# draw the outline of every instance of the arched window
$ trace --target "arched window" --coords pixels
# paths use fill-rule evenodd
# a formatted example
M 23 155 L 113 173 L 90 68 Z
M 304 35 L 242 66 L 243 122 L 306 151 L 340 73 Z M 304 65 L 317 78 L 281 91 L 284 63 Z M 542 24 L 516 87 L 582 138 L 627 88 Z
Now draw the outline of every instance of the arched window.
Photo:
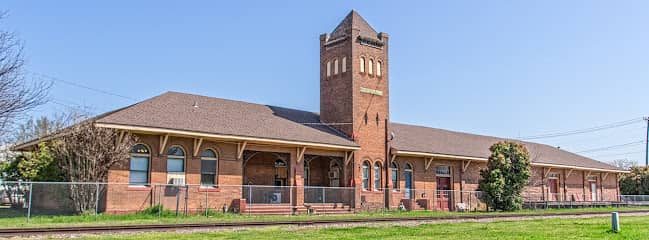
M 399 189 L 398 174 L 398 167 L 396 163 L 392 161 L 391 166 L 391 175 L 392 187 L 394 191 L 397 191 Z
M 335 59 L 334 62 L 334 75 L 338 74 L 339 67 L 339 63 L 338 59 Z
M 217 184 L 218 174 L 218 156 L 215 151 L 209 149 L 205 149 L 201 154 L 201 183 L 200 181 L 201 186 L 214 186 Z
M 363 190 L 368 190 L 369 188 L 369 163 L 367 162 L 363 162 L 362 169 L 362 186 Z
M 345 73 L 347 70 L 347 66 L 345 65 L 347 65 L 346 61 L 346 57 L 343 57 L 342 60 L 342 73 Z
M 148 147 L 142 144 L 137 144 L 131 148 L 130 153 L 129 183 L 133 185 L 145 185 L 149 183 L 149 167 L 150 153 Z
M 368 63 L 368 72 L 369 74 L 373 74 L 373 61 L 371 58 Z
M 382 63 L 381 61 L 377 61 L 376 71 L 376 75 L 379 76 L 381 76 L 382 72 L 381 71 Z
M 359 61 L 359 64 L 360 72 L 363 73 L 365 72 L 365 58 L 363 57 L 361 57 Z
M 329 61 L 327 61 L 326 66 L 326 76 L 329 77 L 331 76 L 331 62 Z
M 378 162 L 374 164 L 373 175 L 374 175 L 373 180 L 374 180 L 373 185 L 374 192 L 375 191 L 379 191 L 381 187 L 381 166 Z
M 170 173 L 183 173 L 184 171 L 185 152 L 184 151 L 181 147 L 175 146 L 170 148 L 167 152 L 167 172 Z

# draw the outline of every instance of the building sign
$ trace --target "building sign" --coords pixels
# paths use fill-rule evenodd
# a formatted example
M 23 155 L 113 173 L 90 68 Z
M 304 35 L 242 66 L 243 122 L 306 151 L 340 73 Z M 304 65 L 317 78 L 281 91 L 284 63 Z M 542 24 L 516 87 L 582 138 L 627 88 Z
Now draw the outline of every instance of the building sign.
M 383 92 L 379 90 L 367 88 L 361 87 L 360 90 L 361 93 L 365 93 L 375 95 L 382 96 L 383 94 Z

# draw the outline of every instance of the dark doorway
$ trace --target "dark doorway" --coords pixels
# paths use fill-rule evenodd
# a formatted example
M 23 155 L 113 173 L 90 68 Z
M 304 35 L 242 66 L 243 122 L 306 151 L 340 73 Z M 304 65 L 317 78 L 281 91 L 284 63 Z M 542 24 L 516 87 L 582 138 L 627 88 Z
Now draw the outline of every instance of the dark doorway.
M 449 211 L 451 207 L 451 203 L 450 198 L 452 197 L 451 184 L 451 178 L 449 177 L 438 177 L 436 178 L 437 184 L 437 191 L 436 198 L 437 196 L 436 204 L 438 209 L 444 211 Z

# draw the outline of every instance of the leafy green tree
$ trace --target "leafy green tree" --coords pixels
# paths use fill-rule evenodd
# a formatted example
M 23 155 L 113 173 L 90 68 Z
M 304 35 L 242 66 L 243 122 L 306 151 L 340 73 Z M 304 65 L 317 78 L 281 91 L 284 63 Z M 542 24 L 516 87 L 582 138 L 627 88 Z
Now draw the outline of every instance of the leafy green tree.
M 484 192 L 483 199 L 488 206 L 496 210 L 509 211 L 517 210 L 522 208 L 522 191 L 527 184 L 531 174 L 529 153 L 523 144 L 515 142 L 503 141 L 495 144 L 490 147 L 491 155 L 488 160 L 487 169 L 481 170 L 480 174 L 482 178 L 479 183 L 479 188 Z
M 46 142 L 40 142 L 36 151 L 16 155 L 11 161 L 4 163 L 0 170 L 5 180 L 15 181 L 19 180 L 34 181 L 62 181 L 64 180 L 62 172 L 55 160 L 50 147 Z
M 644 195 L 649 194 L 649 168 L 639 166 L 631 167 L 630 172 L 620 176 L 620 182 L 619 180 L 620 190 L 621 194 L 626 195 Z

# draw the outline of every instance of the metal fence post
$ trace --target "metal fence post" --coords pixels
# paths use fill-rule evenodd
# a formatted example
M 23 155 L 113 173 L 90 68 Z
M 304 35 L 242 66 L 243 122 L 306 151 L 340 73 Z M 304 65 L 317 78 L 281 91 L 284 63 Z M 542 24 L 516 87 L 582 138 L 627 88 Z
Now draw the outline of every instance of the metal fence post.
M 160 222 L 161 218 L 161 214 L 164 209 L 163 205 L 162 194 L 163 190 L 160 190 L 158 185 L 153 185 L 154 189 L 158 191 L 158 207 L 157 205 L 158 211 L 158 219 Z
M 97 222 L 98 218 L 98 214 L 99 200 L 99 184 L 100 183 L 96 182 L 96 187 L 95 204 L 95 219 Z
M 253 203 L 252 190 L 252 185 L 249 185 L 249 197 L 248 195 L 249 199 L 249 207 L 251 207 Z M 250 209 L 247 207 L 249 215 L 252 215 L 249 213 L 251 213 Z
M 326 199 L 325 201 L 326 197 L 325 189 L 326 188 L 322 187 L 322 202 L 323 204 L 326 203 Z
M 31 213 L 32 201 L 33 183 L 30 182 L 29 193 L 29 201 L 28 205 L 27 220 L 28 224 L 30 221 Z
M 205 214 L 206 214 L 206 218 L 209 217 L 209 203 L 208 199 L 209 195 L 208 193 L 209 193 L 206 189 L 205 194 L 206 192 L 205 199 L 206 199 L 205 204 L 206 209 Z

